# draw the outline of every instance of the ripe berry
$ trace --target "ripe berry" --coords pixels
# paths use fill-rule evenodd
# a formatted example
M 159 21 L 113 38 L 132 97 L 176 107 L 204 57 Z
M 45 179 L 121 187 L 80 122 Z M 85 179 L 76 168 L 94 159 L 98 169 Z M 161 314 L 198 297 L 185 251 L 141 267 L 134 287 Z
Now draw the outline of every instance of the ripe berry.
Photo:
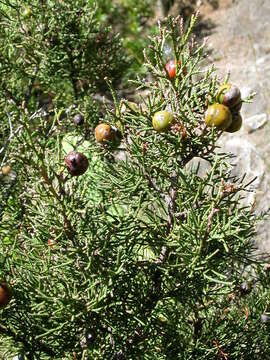
M 239 103 L 241 103 L 241 94 L 239 89 L 237 86 L 230 84 L 223 84 L 219 89 L 216 98 L 217 101 L 222 104 L 232 109 L 237 106 L 240 111 L 241 106 L 239 107 Z
M 242 101 L 240 100 L 234 107 L 230 108 L 231 112 L 233 113 L 231 114 L 235 114 L 239 113 L 240 109 L 241 111 L 242 105 Z
M 165 67 L 169 77 L 171 78 L 169 79 L 174 79 L 176 75 L 176 60 L 170 60 L 166 63 Z M 185 66 L 183 69 L 183 74 L 185 75 L 187 74 L 187 70 Z M 181 62 L 179 59 L 178 63 L 179 69 L 181 66 Z
M 165 131 L 169 128 L 172 123 L 173 119 L 173 115 L 169 112 L 165 110 L 164 111 L 160 111 L 155 113 L 152 119 L 152 124 L 154 129 L 159 132 Z
M 232 122 L 230 126 L 226 129 L 226 133 L 227 132 L 233 133 L 237 131 L 241 128 L 242 124 L 242 118 L 240 114 L 239 113 L 237 114 L 233 114 L 232 118 Z
M 125 358 L 124 354 L 123 353 L 121 349 L 120 351 L 119 351 L 113 356 L 113 360 L 124 360 Z
M 53 100 L 55 95 L 50 91 L 51 92 L 44 93 L 44 92 L 38 95 L 37 98 L 38 103 L 38 107 L 41 108 L 46 111 L 49 111 L 53 109 Z
M 39 83 L 34 83 L 32 87 L 32 95 L 36 97 L 38 97 L 42 95 L 43 94 L 43 90 L 41 84 Z
M 95 138 L 98 143 L 105 143 L 105 142 L 113 140 L 114 136 L 114 132 L 110 125 L 109 124 L 101 123 L 95 129 Z
M 205 114 L 205 121 L 207 126 L 211 127 L 215 127 L 220 130 L 224 130 L 228 128 L 231 125 L 232 121 L 232 115 L 228 107 L 221 104 L 216 103 L 214 104 L 209 106 Z
M 69 172 L 72 176 L 79 176 L 85 173 L 89 165 L 87 157 L 83 154 L 79 152 L 73 151 L 66 155 L 65 160 L 66 165 Z
M 1 282 L 0 285 L 0 308 L 7 306 L 10 301 L 12 296 L 12 292 L 10 288 L 7 283 L 3 282 Z
M 81 114 L 76 114 L 73 119 L 73 121 L 75 125 L 79 125 L 79 126 L 83 124 L 84 122 L 84 116 Z
M 3 166 L 1 170 L 2 174 L 4 175 L 8 175 L 10 173 L 11 169 L 12 168 L 8 165 L 4 166 Z

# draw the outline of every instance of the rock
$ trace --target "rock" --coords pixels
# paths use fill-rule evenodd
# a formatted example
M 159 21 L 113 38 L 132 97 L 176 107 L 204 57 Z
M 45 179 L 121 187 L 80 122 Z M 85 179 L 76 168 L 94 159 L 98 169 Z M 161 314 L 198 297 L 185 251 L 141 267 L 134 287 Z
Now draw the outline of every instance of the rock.
M 261 65 L 266 62 L 266 57 L 260 57 L 260 58 L 256 60 L 256 65 L 260 66 Z
M 252 76 L 254 80 L 254 84 L 251 89 L 251 87 L 242 87 L 240 88 L 241 92 L 242 99 L 243 99 L 247 98 L 250 94 L 254 93 L 256 94 L 251 104 L 249 103 L 243 103 L 243 105 L 241 111 L 244 121 L 246 120 L 244 119 L 260 114 L 265 113 L 268 105 L 267 104 L 265 96 L 262 90 L 262 86 L 256 78 L 256 77 Z M 249 73 L 248 77 L 250 77 L 251 76 Z M 237 83 L 237 80 L 233 82 Z
M 251 87 L 243 86 L 242 88 L 241 86 L 240 92 L 241 90 L 241 95 L 242 99 L 244 99 L 251 95 L 253 91 Z
M 270 0 L 237 0 L 225 9 L 220 8 L 213 12 L 205 11 L 203 14 L 208 22 L 216 23 L 216 28 L 209 37 L 212 53 L 210 60 L 214 58 L 215 54 L 222 53 L 220 58 L 215 57 L 215 64 L 222 79 L 226 76 L 227 71 L 230 71 L 230 81 L 240 87 L 242 99 L 246 98 L 254 92 L 256 93 L 252 103 L 243 103 L 241 114 L 243 118 L 243 125 L 236 138 L 234 134 L 228 136 L 222 135 L 220 143 L 222 150 L 231 152 L 237 156 L 232 160 L 236 165 L 233 170 L 235 174 L 241 175 L 247 171 L 246 182 L 255 176 L 259 176 L 251 186 L 257 193 L 244 193 L 246 203 L 251 204 L 254 200 L 254 211 L 258 213 L 268 211 L 270 200 L 270 164 L 269 155 L 270 151 L 269 130 L 270 126 L 266 114 L 270 115 L 270 27 L 269 16 Z M 270 222 L 265 220 L 258 225 L 256 238 L 260 251 L 270 253 Z M 221 0 L 220 3 L 227 3 L 227 0 Z M 260 128 L 260 131 L 255 131 Z
M 268 117 L 266 113 L 260 113 L 262 114 L 255 115 L 245 119 L 244 124 L 247 129 L 249 133 L 256 131 L 256 130 L 261 128 L 267 123 L 268 119 Z
M 211 168 L 211 166 L 209 162 L 199 157 L 194 157 L 193 159 L 188 162 L 185 166 L 185 170 L 188 172 L 192 172 L 190 171 L 196 172 L 197 170 L 197 175 L 202 178 L 206 175 L 206 174 Z
M 265 171 L 265 165 L 263 160 L 257 151 L 254 145 L 245 138 L 239 136 L 231 135 L 227 135 L 223 134 L 225 135 L 219 140 L 219 144 L 217 144 L 221 146 L 221 152 L 231 153 L 235 156 L 231 161 L 233 166 L 232 171 L 232 176 L 240 177 L 246 174 L 245 178 L 244 183 L 247 183 L 254 179 L 250 187 L 253 192 L 246 193 L 245 199 L 242 201 L 247 205 L 252 205 L 255 200 L 256 190 L 268 190 L 266 189 L 261 189 L 260 185 L 261 185 L 264 177 Z

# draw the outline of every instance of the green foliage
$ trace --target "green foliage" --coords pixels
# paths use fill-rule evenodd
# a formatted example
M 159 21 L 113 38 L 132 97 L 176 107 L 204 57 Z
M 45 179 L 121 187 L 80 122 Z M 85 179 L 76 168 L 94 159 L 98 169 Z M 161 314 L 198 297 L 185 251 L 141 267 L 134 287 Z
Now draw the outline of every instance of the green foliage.
M 156 2 L 152 0 L 141 1 L 133 0 L 121 0 L 117 1 L 109 0 L 98 2 L 98 14 L 102 20 L 120 33 L 123 39 L 123 44 L 132 60 L 131 69 L 128 74 L 128 77 L 134 77 L 134 72 L 142 72 L 143 56 L 142 52 L 144 47 L 147 45 L 147 34 L 151 32 L 151 28 L 149 21 L 154 12 Z
M 85 41 L 90 17 L 86 15 L 87 8 L 83 7 L 78 26 L 76 8 L 71 11 L 71 3 L 47 3 L 52 20 L 46 23 L 53 33 L 43 30 L 40 36 L 55 35 L 57 23 L 54 16 L 63 17 L 55 50 L 50 52 L 50 47 L 43 48 L 37 33 L 33 39 L 39 47 L 25 45 L 19 33 L 19 47 L 9 48 L 11 42 L 7 40 L 1 62 L 1 94 L 11 99 L 1 104 L 1 117 L 5 117 L 3 162 L 11 164 L 15 178 L 1 175 L 0 182 L 7 182 L 1 193 L 3 204 L 1 212 L 0 277 L 6 280 L 13 288 L 13 298 L 6 308 L 1 309 L 0 339 L 5 358 L 20 351 L 29 359 L 215 359 L 219 358 L 244 359 L 258 359 L 269 354 L 269 323 L 260 322 L 262 312 L 269 311 L 269 276 L 252 254 L 256 225 L 259 219 L 242 201 L 250 187 L 244 176 L 239 178 L 232 175 L 229 155 L 219 153 L 216 144 L 221 132 L 205 126 L 204 114 L 208 104 L 214 99 L 219 85 L 213 68 L 202 70 L 203 46 L 197 47 L 191 37 L 196 18 L 192 17 L 188 31 L 184 32 L 181 20 L 168 19 L 167 25 L 159 28 L 159 35 L 153 39 L 146 62 L 149 77 L 135 82 L 140 92 L 140 103 L 134 106 L 123 100 L 119 102 L 111 81 L 107 80 L 115 105 L 108 102 L 102 121 L 118 127 L 122 138 L 120 143 L 97 144 L 94 137 L 94 126 L 99 120 L 99 110 L 88 96 L 100 84 L 90 73 L 87 47 L 83 47 L 84 63 L 70 66 L 66 43 L 79 50 L 78 41 Z M 89 170 L 81 177 L 71 177 L 64 168 L 65 153 L 76 148 L 89 158 Z M 175 122 L 169 132 L 157 133 L 152 126 L 152 116 L 160 110 L 171 111 Z M 166 43 L 172 44 L 173 57 L 181 62 L 175 79 L 170 79 L 165 70 L 164 54 Z M 40 89 L 32 86 L 37 79 L 56 94 L 51 106 L 37 101 Z M 199 176 L 199 167 L 188 167 L 190 161 L 196 156 L 209 162 L 209 169 L 204 176 Z M 89 89 L 75 90 L 72 72 L 76 68 L 76 80 L 85 76 L 89 81 Z M 71 117 L 78 112 L 85 114 L 85 125 L 76 128 Z M 2 27 L 2 39 L 7 39 L 16 35 L 12 28 Z M 36 11 L 39 21 L 49 13 Z M 23 86 L 24 74 L 30 82 Z M 16 55 L 22 48 L 25 56 Z M 55 11 L 54 6 L 62 7 L 62 11 Z M 60 117 L 63 108 L 66 118 Z M 75 39 L 72 34 L 82 34 Z M 31 92 L 24 97 L 27 88 Z
M 53 91 L 64 94 L 72 89 L 76 98 L 83 89 L 90 87 L 91 91 L 104 90 L 104 77 L 108 77 L 116 81 L 120 79 L 126 67 L 124 55 L 119 39 L 106 26 L 102 29 L 97 20 L 95 8 L 89 2 L 77 1 L 75 6 L 71 1 L 48 2 L 41 5 L 37 2 L 33 2 L 26 8 L 26 3 L 20 2 L 19 6 L 7 8 L 2 17 L 1 36 L 1 69 L 1 81 L 10 92 L 23 96 L 29 87 L 29 82 L 41 83 L 43 91 Z M 28 17 L 24 15 L 25 8 L 30 10 Z M 17 73 L 12 72 L 15 68 Z

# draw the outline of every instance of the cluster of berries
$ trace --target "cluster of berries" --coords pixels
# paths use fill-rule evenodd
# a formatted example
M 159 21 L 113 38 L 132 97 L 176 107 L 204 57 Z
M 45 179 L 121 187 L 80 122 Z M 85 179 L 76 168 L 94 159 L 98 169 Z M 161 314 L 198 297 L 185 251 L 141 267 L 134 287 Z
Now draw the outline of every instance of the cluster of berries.
M 241 94 L 239 89 L 237 86 L 227 83 L 221 86 L 217 93 L 216 98 L 216 102 L 208 106 L 205 116 L 205 121 L 207 126 L 212 127 L 232 133 L 237 131 L 241 128 L 242 124 L 242 118 L 240 114 L 240 110 L 242 106 Z
M 241 94 L 239 88 L 234 85 L 226 83 L 221 86 L 215 97 L 215 103 L 209 105 L 205 114 L 205 122 L 208 127 L 214 127 L 220 130 L 224 130 L 231 133 L 240 129 L 242 124 L 242 118 L 240 114 L 240 110 L 242 105 Z M 85 173 L 88 167 L 88 160 L 86 156 L 80 152 L 72 151 L 65 158 L 65 162 L 69 173 L 73 176 L 79 176 Z M 174 118 L 172 113 L 166 110 L 162 110 L 155 113 L 152 119 L 152 125 L 155 131 L 160 132 L 165 132 L 175 124 Z M 95 138 L 98 143 L 103 144 L 116 140 L 117 136 L 118 130 L 106 123 L 100 123 L 95 129 Z M 187 70 L 185 66 L 182 66 L 181 61 L 171 60 L 165 64 L 166 73 L 171 80 L 174 80 L 179 71 L 179 77 L 187 74 Z M 77 125 L 82 125 L 84 121 L 83 115 L 79 114 L 74 117 L 74 123 Z M 128 105 L 133 110 L 137 108 L 137 104 L 129 102 Z M 128 110 L 124 103 L 120 110 L 121 114 L 122 113 Z

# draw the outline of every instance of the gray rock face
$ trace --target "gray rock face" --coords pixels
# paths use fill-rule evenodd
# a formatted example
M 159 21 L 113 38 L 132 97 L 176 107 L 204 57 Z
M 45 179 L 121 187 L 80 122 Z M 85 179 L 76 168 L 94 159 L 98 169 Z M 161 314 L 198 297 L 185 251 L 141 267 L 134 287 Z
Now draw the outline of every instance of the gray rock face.
M 196 171 L 198 167 L 198 170 L 197 175 L 202 178 L 205 176 L 208 171 L 210 171 L 211 167 L 210 163 L 207 161 L 203 159 L 198 157 L 195 157 L 187 163 L 185 167 L 185 169 L 187 172 Z
M 249 183 L 250 181 L 254 180 L 250 187 L 251 192 L 246 193 L 244 201 L 245 205 L 253 205 L 256 198 L 257 192 L 266 191 L 267 189 L 263 182 L 265 175 L 266 170 L 264 162 L 253 144 L 245 138 L 233 134 L 231 135 L 224 134 L 218 143 L 221 147 L 221 152 L 232 153 L 234 157 L 231 162 L 233 167 L 232 171 L 232 175 L 240 177 L 246 174 L 245 183 Z
M 216 65 L 219 75 L 222 79 L 230 71 L 230 82 L 239 86 L 243 98 L 247 98 L 251 93 L 257 92 L 252 104 L 244 103 L 241 110 L 243 121 L 242 129 L 238 133 L 223 136 L 221 142 L 225 151 L 230 151 L 236 154 L 234 171 L 240 174 L 247 172 L 247 178 L 258 177 L 252 185 L 255 193 L 247 194 L 247 203 L 254 204 L 256 212 L 264 211 L 270 207 L 270 123 L 269 119 L 270 111 L 270 0 L 245 0 L 231 1 L 228 8 L 229 0 L 220 0 L 220 9 L 204 16 L 217 25 L 209 40 L 211 52 L 210 61 Z M 258 228 L 257 243 L 260 251 L 270 252 L 270 221 L 264 221 Z
M 268 117 L 266 113 L 262 113 L 262 114 L 255 115 L 246 119 L 245 120 L 245 124 L 244 124 L 247 129 L 248 132 L 250 133 L 255 131 L 258 129 L 262 128 L 267 123 L 268 119 Z

